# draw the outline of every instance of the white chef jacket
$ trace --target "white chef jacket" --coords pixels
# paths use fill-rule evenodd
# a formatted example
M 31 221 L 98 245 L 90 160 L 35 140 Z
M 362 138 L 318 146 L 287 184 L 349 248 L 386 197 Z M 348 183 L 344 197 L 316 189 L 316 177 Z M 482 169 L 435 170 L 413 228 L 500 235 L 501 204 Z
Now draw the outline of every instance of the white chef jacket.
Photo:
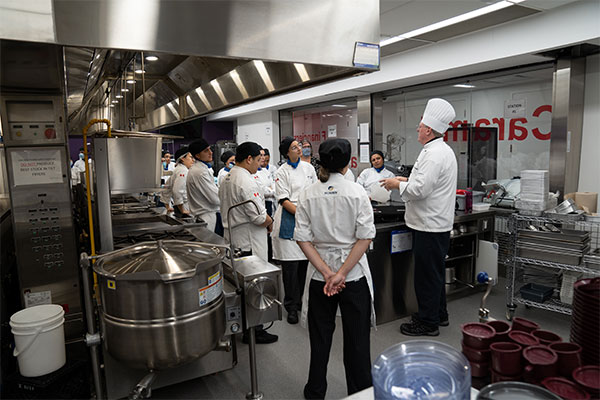
M 332 173 L 326 183 L 318 182 L 310 186 L 300 194 L 297 207 L 294 237 L 297 241 L 312 242 L 320 255 L 333 272 L 338 272 L 358 239 L 373 239 L 376 233 L 371 203 L 365 190 L 359 185 L 349 181 L 339 173 Z M 375 327 L 375 315 L 373 303 L 373 284 L 366 254 L 363 254 L 359 261 L 346 277 L 348 283 L 366 277 L 371 295 L 371 322 Z M 324 276 L 310 263 L 307 271 L 306 286 L 313 279 L 325 282 Z M 308 289 L 303 294 L 302 321 L 305 325 L 308 308 Z
M 344 178 L 352 182 L 355 182 L 355 178 L 353 173 L 350 168 L 348 168 L 346 173 L 344 174 Z
M 281 200 L 286 198 L 294 204 L 297 204 L 300 193 L 317 180 L 314 167 L 309 163 L 300 160 L 296 169 L 287 163 L 280 166 L 276 173 L 275 188 L 275 199 L 277 203 Z M 272 234 L 273 258 L 282 261 L 289 261 L 306 260 L 305 256 L 294 239 L 283 239 L 279 237 L 279 233 L 281 222 L 281 217 L 283 206 L 279 206 L 275 212 L 273 230 Z
M 166 182 L 163 187 L 163 191 L 161 192 L 160 197 L 161 202 L 165 204 L 166 205 L 170 205 L 173 195 L 173 185 L 174 179 Z M 173 173 L 174 174 L 178 167 L 183 164 L 177 164 Z M 186 175 L 187 173 L 187 167 L 186 169 Z
M 85 175 L 83 175 L 83 183 L 81 180 L 81 173 L 85 173 L 85 163 L 83 159 L 78 159 L 71 168 L 71 172 L 72 184 L 75 185 L 81 183 L 85 184 Z M 90 171 L 90 180 L 92 179 L 93 173 L 93 163 L 91 158 L 88 159 L 88 164 Z
M 274 183 L 275 180 L 275 175 L 277 171 L 278 168 L 274 165 L 273 164 L 269 164 L 265 167 L 261 169 L 266 169 L 269 173 Z
M 416 161 L 407 182 L 401 182 L 399 188 L 400 193 L 406 204 L 405 223 L 412 229 L 428 232 L 446 232 L 452 230 L 454 219 L 457 183 L 457 162 L 454 151 L 440 138 L 426 143 Z
M 163 167 L 161 163 L 161 170 L 163 174 L 164 172 L 164 171 L 171 171 L 171 174 L 161 176 L 161 179 L 163 179 L 165 183 L 166 184 L 174 172 L 173 172 L 176 166 L 176 164 L 175 163 L 171 161 L 167 166 L 167 169 L 165 170 L 164 167 Z
M 184 164 L 180 163 L 174 169 L 173 175 L 169 182 L 171 184 L 173 204 L 176 206 L 179 205 L 183 205 L 184 209 L 189 211 L 189 207 L 187 195 L 187 188 L 186 188 L 188 169 Z
M 198 216 L 207 222 L 209 230 L 214 231 L 216 224 L 216 214 L 219 210 L 219 198 L 217 185 L 215 184 L 213 170 L 207 166 L 204 162 L 196 161 L 192 167 L 188 171 L 186 184 L 188 201 L 190 209 L 190 213 L 194 216 Z
M 265 199 L 265 200 L 274 201 L 275 195 L 275 183 L 272 175 L 269 170 L 265 168 L 261 168 L 255 175 L 259 188 Z
M 217 186 L 220 186 L 222 181 L 229 172 L 224 167 L 220 169 L 217 175 Z
M 233 247 L 248 251 L 252 250 L 253 254 L 266 261 L 268 260 L 267 229 L 261 226 L 267 220 L 267 213 L 264 204 L 264 200 L 259 191 L 258 182 L 250 172 L 242 167 L 234 166 L 219 185 L 219 197 L 221 205 L 221 212 L 225 238 L 229 241 L 228 228 L 228 211 L 231 206 L 250 199 L 255 203 L 257 207 L 249 203 L 232 210 L 231 217 Z
M 395 176 L 392 172 L 384 168 L 380 173 L 375 168 L 371 167 L 362 171 L 355 182 L 359 184 L 364 187 L 368 194 L 370 195 L 371 191 L 371 186 L 374 184 L 379 184 L 379 181 L 387 178 L 391 178 Z

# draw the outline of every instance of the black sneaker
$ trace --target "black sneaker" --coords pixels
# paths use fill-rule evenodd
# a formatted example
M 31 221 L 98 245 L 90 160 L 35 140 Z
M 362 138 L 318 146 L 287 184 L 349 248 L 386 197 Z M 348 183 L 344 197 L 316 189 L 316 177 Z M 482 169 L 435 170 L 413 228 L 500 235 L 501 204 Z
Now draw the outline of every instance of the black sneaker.
M 438 325 L 442 327 L 446 327 L 449 326 L 449 320 L 447 316 L 445 319 L 440 319 L 440 321 Z
M 278 336 L 273 334 L 271 334 L 264 330 L 260 330 L 256 332 L 255 336 L 256 340 L 256 344 L 269 344 L 278 341 Z M 244 333 L 242 337 L 242 341 L 245 345 L 249 343 L 249 334 Z
M 290 324 L 297 324 L 299 321 L 298 312 L 296 311 L 290 311 L 288 314 L 287 318 L 287 322 Z
M 411 323 L 407 323 L 401 324 L 400 329 L 401 333 L 408 336 L 439 336 L 439 329 L 436 327 L 432 327 L 425 324 L 414 319 Z

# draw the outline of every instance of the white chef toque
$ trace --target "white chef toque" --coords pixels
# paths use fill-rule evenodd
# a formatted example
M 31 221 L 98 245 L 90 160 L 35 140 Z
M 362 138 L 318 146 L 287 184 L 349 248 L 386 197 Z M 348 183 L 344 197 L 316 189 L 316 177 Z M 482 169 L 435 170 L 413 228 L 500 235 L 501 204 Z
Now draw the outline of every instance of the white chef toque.
M 421 123 L 427 126 L 441 134 L 445 133 L 449 127 L 449 123 L 456 117 L 455 111 L 451 104 L 445 100 L 438 98 L 434 98 L 429 100 L 424 111 Z

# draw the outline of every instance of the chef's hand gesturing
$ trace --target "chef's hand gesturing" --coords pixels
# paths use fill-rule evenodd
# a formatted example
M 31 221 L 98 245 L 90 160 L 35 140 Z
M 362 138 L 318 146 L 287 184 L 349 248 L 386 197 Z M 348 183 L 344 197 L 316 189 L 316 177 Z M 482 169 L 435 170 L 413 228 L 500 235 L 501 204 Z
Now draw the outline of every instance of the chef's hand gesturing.
M 398 176 L 396 177 L 384 179 L 379 181 L 381 186 L 388 190 L 398 189 L 400 185 L 400 182 L 406 182 L 409 180 L 405 177 L 402 177 Z

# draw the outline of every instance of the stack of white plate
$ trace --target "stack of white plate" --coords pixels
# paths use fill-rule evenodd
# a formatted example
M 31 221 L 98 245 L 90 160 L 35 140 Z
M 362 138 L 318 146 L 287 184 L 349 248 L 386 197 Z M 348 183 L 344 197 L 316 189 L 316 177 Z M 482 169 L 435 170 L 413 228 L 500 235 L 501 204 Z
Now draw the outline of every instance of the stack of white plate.
M 548 170 L 523 170 L 521 173 L 521 185 L 520 202 L 528 207 L 523 206 L 521 209 L 541 211 L 546 209 L 549 189 L 549 175 Z

